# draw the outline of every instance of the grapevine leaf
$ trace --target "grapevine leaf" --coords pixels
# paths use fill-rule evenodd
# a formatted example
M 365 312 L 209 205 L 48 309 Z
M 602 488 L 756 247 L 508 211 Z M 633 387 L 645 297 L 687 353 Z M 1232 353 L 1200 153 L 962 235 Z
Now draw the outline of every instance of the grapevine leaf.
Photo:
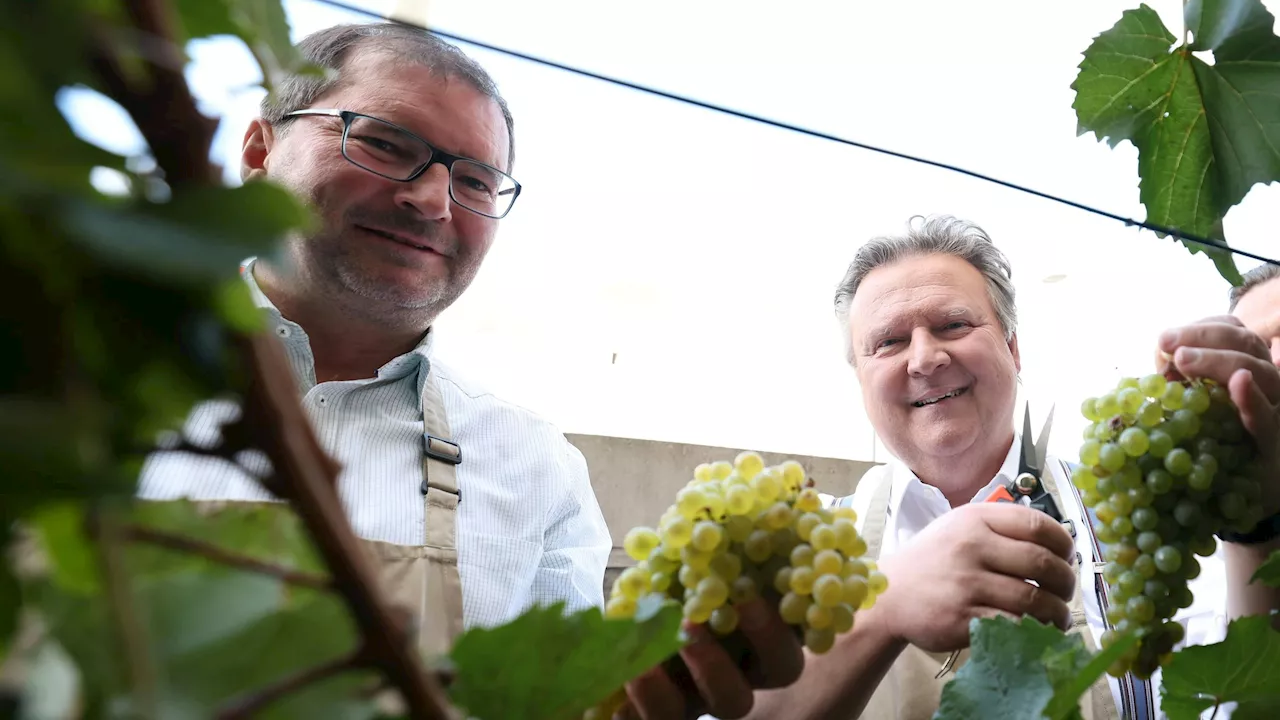
M 1269 617 L 1259 615 L 1239 618 L 1230 623 L 1224 640 L 1216 644 L 1186 647 L 1175 654 L 1170 662 L 1162 671 L 1161 707 L 1171 720 L 1193 720 L 1210 707 L 1233 701 L 1238 704 L 1231 717 L 1239 719 L 1273 717 L 1275 708 L 1280 706 L 1280 632 L 1271 629 Z
M 1251 582 L 1258 582 L 1271 587 L 1280 588 L 1280 549 L 1271 553 L 1267 560 L 1262 563 L 1255 572 L 1250 581 Z
M 269 182 L 257 181 L 236 187 L 203 187 L 186 190 L 165 203 L 147 203 L 130 206 L 114 206 L 83 202 L 69 203 L 64 218 L 73 235 L 105 262 L 148 273 L 152 277 L 189 282 L 201 282 L 233 276 L 239 262 L 283 239 L 287 232 L 308 228 L 312 215 L 286 190 Z
M 101 585 L 98 573 L 97 560 L 90 538 L 86 532 L 84 508 L 81 504 L 60 503 L 43 507 L 32 515 L 30 522 L 39 539 L 40 548 L 49 564 L 51 577 L 60 589 L 80 595 L 92 595 L 100 592 Z
M 177 0 L 172 4 L 179 18 L 187 41 L 221 35 L 239 36 L 240 28 L 232 17 L 228 4 L 223 0 Z
M 1079 700 L 1089 689 L 1130 647 L 1139 641 L 1135 634 L 1126 634 L 1099 653 L 1091 655 L 1080 645 L 1073 643 L 1068 647 L 1050 651 L 1046 658 L 1046 667 L 1055 691 L 1052 699 L 1045 710 L 1045 716 L 1053 720 L 1065 720 L 1079 716 Z
M 456 679 L 449 689 L 453 702 L 477 720 L 557 720 L 578 715 L 611 694 L 629 680 L 674 654 L 682 645 L 680 634 L 681 610 L 673 603 L 659 603 L 643 601 L 635 620 L 606 620 L 596 607 L 565 616 L 562 603 L 534 608 L 504 626 L 470 629 L 457 639 L 448 659 L 456 670 Z
M 1196 45 L 1174 47 L 1175 38 L 1152 9 L 1145 4 L 1125 12 L 1114 27 L 1100 34 L 1086 50 L 1073 88 L 1080 135 L 1090 131 L 1113 147 L 1121 140 L 1130 140 L 1139 151 L 1140 198 L 1150 222 L 1224 242 L 1223 217 L 1256 184 L 1280 180 L 1280 126 L 1266 120 L 1275 113 L 1280 92 L 1280 40 L 1271 33 L 1273 18 L 1257 0 L 1203 0 L 1187 5 L 1187 23 L 1196 31 Z M 1213 260 L 1220 274 L 1236 286 L 1242 281 L 1229 251 L 1183 241 L 1193 253 L 1203 251 Z M 1210 65 L 1192 55 L 1192 51 L 1213 50 L 1215 65 Z
M 1134 639 L 1118 642 L 1099 655 L 1091 655 L 1080 636 L 1063 632 L 1027 616 L 1018 622 L 1000 616 L 989 619 L 975 619 L 971 624 L 971 654 L 969 659 L 944 688 L 935 720 L 946 720 L 977 717 L 1011 720 L 1078 717 L 1079 699 Z

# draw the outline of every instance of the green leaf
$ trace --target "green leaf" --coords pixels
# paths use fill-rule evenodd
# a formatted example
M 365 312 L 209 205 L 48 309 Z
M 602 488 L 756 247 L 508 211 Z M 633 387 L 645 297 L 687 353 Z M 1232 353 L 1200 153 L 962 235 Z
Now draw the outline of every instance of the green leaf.
M 93 595 L 101 591 L 96 554 L 85 528 L 85 507 L 77 503 L 61 503 L 41 508 L 32 515 L 30 522 L 39 540 L 39 545 L 48 563 L 51 578 L 60 589 L 80 595 Z
M 1090 652 L 1079 635 L 1067 634 L 1027 616 L 1016 623 L 1005 617 L 1000 616 L 989 619 L 976 619 L 971 624 L 971 657 L 943 690 L 935 720 L 946 720 L 979 717 L 1001 720 L 1052 718 L 1056 720 L 1079 717 L 1079 699 L 1136 638 L 1127 636 L 1096 656 Z
M 1115 26 L 1099 35 L 1086 51 L 1073 87 L 1080 134 L 1091 131 L 1112 146 L 1129 139 L 1139 151 L 1140 199 L 1146 209 L 1149 222 L 1224 242 L 1223 217 L 1256 183 L 1280 180 L 1280 125 L 1271 120 L 1280 109 L 1280 39 L 1271 34 L 1272 17 L 1257 0 L 1212 0 L 1191 3 L 1187 10 L 1188 24 L 1205 31 L 1193 47 L 1174 47 L 1175 38 L 1147 4 L 1125 12 Z M 1242 280 L 1229 251 L 1183 241 L 1192 252 L 1206 252 L 1224 278 L 1237 286 Z M 1213 50 L 1216 62 L 1212 66 L 1191 54 L 1193 50 Z
M 1052 699 L 1045 710 L 1045 716 L 1053 720 L 1064 720 L 1079 716 L 1079 700 L 1129 648 L 1137 643 L 1139 639 L 1134 633 L 1122 636 L 1109 647 L 1096 654 L 1090 654 L 1081 643 L 1050 651 L 1046 658 L 1046 668 L 1055 691 Z M 1109 692 L 1109 687 L 1102 691 Z
M 1270 618 L 1258 615 L 1240 618 L 1231 622 L 1224 640 L 1216 644 L 1186 647 L 1176 653 L 1168 665 L 1162 669 L 1161 707 L 1171 720 L 1195 719 L 1208 708 L 1228 702 L 1239 703 L 1231 716 L 1237 720 L 1274 717 L 1275 708 L 1280 707 L 1280 634 L 1270 627 Z
M 565 616 L 562 603 L 533 608 L 504 626 L 471 629 L 458 638 L 448 658 L 458 673 L 449 691 L 454 703 L 478 720 L 560 720 L 579 714 L 605 698 L 629 680 L 674 654 L 682 645 L 679 629 L 682 615 L 676 604 L 644 602 L 635 620 L 605 620 L 597 607 Z
M 105 262 L 165 280 L 198 284 L 234 276 L 241 261 L 283 240 L 288 232 L 309 228 L 313 216 L 286 190 L 267 181 L 256 181 L 235 188 L 217 187 L 192 188 L 177 195 L 168 202 L 112 206 L 86 202 L 72 202 L 65 208 L 64 221 L 74 237 Z
M 1271 555 L 1260 565 L 1251 578 L 1250 582 L 1258 582 L 1271 587 L 1280 588 L 1280 549 L 1271 553 Z
M 179 18 L 187 41 L 221 35 L 239 35 L 240 28 L 231 15 L 230 8 L 225 0 L 175 0 L 172 4 Z

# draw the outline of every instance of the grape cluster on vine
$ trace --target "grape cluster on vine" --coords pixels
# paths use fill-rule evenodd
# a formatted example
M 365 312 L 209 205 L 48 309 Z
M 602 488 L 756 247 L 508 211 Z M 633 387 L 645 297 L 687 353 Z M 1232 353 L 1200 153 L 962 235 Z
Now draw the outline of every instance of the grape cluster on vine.
M 1103 575 L 1111 601 L 1106 616 L 1112 627 L 1102 635 L 1102 645 L 1107 648 L 1123 635 L 1133 631 L 1141 640 L 1108 670 L 1114 677 L 1129 672 L 1146 679 L 1167 661 L 1184 634 L 1182 626 L 1171 619 L 1177 610 L 1189 607 L 1193 599 L 1187 583 L 1201 573 L 1197 556 L 1206 557 L 1216 552 L 1215 535 L 1221 531 L 1249 532 L 1261 518 L 1261 488 L 1253 441 L 1241 424 L 1226 388 L 1207 380 L 1170 381 L 1161 375 L 1123 379 L 1111 392 L 1084 401 L 1081 412 L 1090 422 L 1071 481 L 1080 489 L 1083 503 L 1094 511 L 1096 539 L 1106 545 Z

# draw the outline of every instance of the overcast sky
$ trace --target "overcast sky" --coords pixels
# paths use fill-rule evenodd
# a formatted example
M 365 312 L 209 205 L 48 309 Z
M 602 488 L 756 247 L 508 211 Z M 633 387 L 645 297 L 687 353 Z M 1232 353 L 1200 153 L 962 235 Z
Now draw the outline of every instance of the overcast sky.
M 517 159 L 513 174 L 525 187 L 472 289 L 438 324 L 441 353 L 500 395 L 545 415 L 566 431 L 861 459 L 887 459 L 867 421 L 832 311 L 832 291 L 859 245 L 875 235 L 901 231 L 912 214 L 950 213 L 982 224 L 1011 259 L 1018 296 L 1024 389 L 1037 427 L 1051 404 L 1058 403 L 1050 449 L 1073 459 L 1084 422 L 1077 411 L 1082 398 L 1108 390 L 1120 376 L 1147 373 L 1159 330 L 1225 311 L 1227 287 L 1207 258 L 1121 224 L 963 176 L 729 117 L 463 45 L 495 77 L 515 116 Z M 745 2 L 741 0 L 656 0 L 627 4 L 580 0 L 429 0 L 426 16 L 439 29 L 745 111 L 954 164 L 1140 219 L 1136 150 L 1127 142 L 1112 150 L 1089 135 L 1077 137 L 1071 85 L 1083 50 L 1137 1 L 1037 4 L 1008 0 L 961 3 L 939 0 Z M 218 39 L 193 44 L 189 77 L 207 114 L 223 118 L 214 153 L 234 180 L 240 140 L 261 95 L 256 68 L 238 41 Z M 1273 230 L 1280 186 L 1257 187 L 1225 220 L 1229 243 L 1267 255 L 1280 254 Z M 137 148 L 137 134 L 119 112 L 84 94 L 68 96 L 64 107 L 86 135 L 121 152 Z M 285 0 L 295 37 L 356 17 L 309 0 Z M 1180 1 L 1149 1 L 1175 35 L 1181 35 Z M 353 0 L 355 4 L 389 14 L 396 0 Z M 1241 257 L 1242 272 L 1257 264 Z

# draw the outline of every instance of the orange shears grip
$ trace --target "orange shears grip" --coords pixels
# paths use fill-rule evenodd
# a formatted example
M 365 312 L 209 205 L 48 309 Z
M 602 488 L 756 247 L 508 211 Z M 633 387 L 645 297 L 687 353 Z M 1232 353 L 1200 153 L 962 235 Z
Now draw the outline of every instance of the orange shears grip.
M 1003 502 L 1016 503 L 1016 500 L 1010 491 L 1006 487 L 1001 486 L 992 493 L 984 502 Z

